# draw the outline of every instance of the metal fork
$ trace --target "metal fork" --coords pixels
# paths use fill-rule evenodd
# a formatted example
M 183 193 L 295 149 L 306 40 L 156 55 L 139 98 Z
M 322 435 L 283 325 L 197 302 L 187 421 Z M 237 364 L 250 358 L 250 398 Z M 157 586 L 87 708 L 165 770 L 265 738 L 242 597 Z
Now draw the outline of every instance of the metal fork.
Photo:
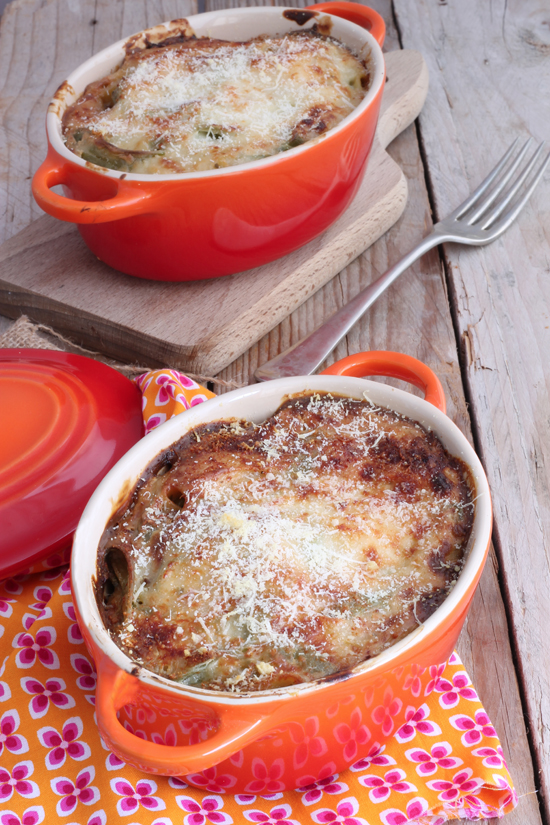
M 545 145 L 540 144 L 525 167 L 513 178 L 527 152 L 531 142 L 531 137 L 518 152 L 518 138 L 512 145 L 494 169 L 473 193 L 450 215 L 434 225 L 431 233 L 397 263 L 332 316 L 311 334 L 256 370 L 255 377 L 258 382 L 288 376 L 312 374 L 372 304 L 412 263 L 429 250 L 444 242 L 454 242 L 477 246 L 488 244 L 500 236 L 512 223 L 524 206 L 540 180 L 550 160 L 550 154 L 536 167 Z

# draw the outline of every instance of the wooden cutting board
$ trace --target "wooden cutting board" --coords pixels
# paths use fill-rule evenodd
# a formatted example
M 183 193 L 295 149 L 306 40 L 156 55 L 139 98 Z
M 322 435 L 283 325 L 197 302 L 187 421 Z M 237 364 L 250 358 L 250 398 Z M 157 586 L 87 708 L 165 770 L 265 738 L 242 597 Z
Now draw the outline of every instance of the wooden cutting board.
M 239 274 L 202 282 L 172 283 L 140 280 L 117 272 L 96 259 L 83 242 L 74 226 L 44 215 L 0 246 L 0 314 L 15 318 L 24 313 L 37 322 L 47 324 L 83 346 L 104 353 L 123 362 L 175 367 L 202 374 L 216 374 L 275 326 L 388 230 L 402 214 L 407 198 L 407 184 L 403 172 L 385 151 L 385 147 L 418 116 L 428 92 L 428 72 L 421 54 L 408 50 L 386 53 L 388 77 L 382 103 L 380 119 L 365 179 L 347 212 L 322 235 L 295 252 L 273 263 Z

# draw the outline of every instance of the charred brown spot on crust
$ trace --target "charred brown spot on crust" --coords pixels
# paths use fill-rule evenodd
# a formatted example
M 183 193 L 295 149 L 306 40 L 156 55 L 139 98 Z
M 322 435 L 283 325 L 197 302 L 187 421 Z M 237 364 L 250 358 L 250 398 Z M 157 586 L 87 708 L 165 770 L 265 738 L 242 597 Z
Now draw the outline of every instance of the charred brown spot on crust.
M 431 570 L 435 573 L 445 572 L 445 566 L 446 560 L 452 548 L 450 543 L 448 540 L 444 540 L 438 549 L 433 552 L 428 560 L 428 564 Z
M 359 474 L 361 478 L 369 481 L 375 478 L 376 472 L 375 467 L 371 464 L 366 464 L 359 470 Z
M 128 563 L 125 553 L 119 547 L 110 547 L 104 554 L 102 576 L 100 576 L 102 596 L 102 602 L 111 625 L 118 624 L 124 620 L 126 611 L 130 577 Z
M 422 623 L 428 619 L 443 602 L 447 595 L 447 590 L 442 588 L 429 594 L 424 595 L 416 602 L 415 614 L 419 623 Z
M 306 23 L 313 18 L 317 16 L 316 12 L 312 11 L 293 9 L 288 9 L 283 12 L 283 17 L 288 20 L 295 22 L 297 25 L 302 26 Z
M 332 32 L 333 24 L 332 18 L 325 14 L 321 15 L 323 16 L 318 16 L 315 25 L 317 32 L 321 35 L 325 37 L 330 37 Z
M 418 485 L 416 481 L 412 480 L 408 480 L 406 481 L 398 481 L 395 486 L 395 491 L 399 494 L 405 498 L 413 497 L 418 490 Z
M 126 54 L 129 56 L 141 51 L 145 51 L 154 48 L 179 44 L 189 40 L 196 40 L 196 35 L 185 18 L 180 18 L 172 21 L 166 25 L 162 24 L 141 32 L 133 36 L 126 41 L 125 48 Z
M 68 98 L 74 97 L 75 93 L 73 87 L 69 84 L 67 80 L 64 80 L 57 89 L 50 103 L 48 108 L 50 112 L 60 116 L 66 104 Z
M 347 670 L 343 671 L 340 671 L 323 678 L 321 681 L 328 684 L 347 680 L 352 676 L 351 672 Z
M 171 448 L 172 449 L 165 450 L 152 465 L 150 469 L 151 475 L 154 475 L 159 478 L 165 475 L 172 470 L 177 463 L 178 459 L 178 455 L 177 451 Z
M 441 495 L 445 495 L 452 489 L 452 485 L 451 481 L 447 478 L 444 472 L 435 471 L 430 480 L 431 486 L 434 491 L 435 492 Z

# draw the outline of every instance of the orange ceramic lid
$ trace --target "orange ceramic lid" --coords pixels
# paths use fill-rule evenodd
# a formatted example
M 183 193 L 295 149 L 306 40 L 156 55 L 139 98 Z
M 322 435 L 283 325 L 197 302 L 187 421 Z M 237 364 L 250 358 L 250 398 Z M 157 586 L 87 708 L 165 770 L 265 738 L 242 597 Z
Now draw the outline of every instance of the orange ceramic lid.
M 25 349 L 0 349 L 0 524 L 0 577 L 12 575 L 68 547 L 85 504 L 99 482 L 120 457 L 142 437 L 141 394 L 132 382 L 113 369 L 92 359 L 61 352 Z

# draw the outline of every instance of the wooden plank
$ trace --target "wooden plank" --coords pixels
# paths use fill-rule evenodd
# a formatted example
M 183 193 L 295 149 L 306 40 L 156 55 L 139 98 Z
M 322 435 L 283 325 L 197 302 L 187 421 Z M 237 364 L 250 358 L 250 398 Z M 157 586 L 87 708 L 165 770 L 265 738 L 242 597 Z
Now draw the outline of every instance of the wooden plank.
M 0 310 L 14 318 L 23 310 L 30 318 L 50 325 L 76 339 L 81 344 L 123 360 L 159 365 L 169 364 L 195 373 L 212 374 L 224 367 L 280 321 L 395 223 L 406 204 L 407 188 L 403 172 L 383 149 L 419 113 L 427 92 L 428 79 L 423 58 L 416 52 L 398 51 L 387 56 L 387 77 L 377 134 L 364 181 L 346 213 L 323 234 L 295 252 L 275 262 L 241 274 L 201 282 L 169 283 L 142 280 L 119 274 L 96 259 L 84 245 L 75 227 L 43 216 L 0 246 Z
M 532 745 L 538 765 L 537 788 L 546 817 L 550 818 L 550 692 L 547 685 L 550 668 L 550 538 L 550 362 L 550 277 L 550 169 L 524 212 L 501 239 L 483 250 L 469 251 L 450 245 L 444 253 L 452 293 L 475 431 L 494 497 L 496 542 L 509 612 Z M 550 120 L 550 43 L 548 3 L 537 0 L 451 3 L 437 4 L 426 1 L 396 0 L 395 7 L 404 45 L 420 49 L 429 61 L 433 86 L 419 124 L 438 218 L 456 206 L 472 185 L 481 180 L 516 136 L 547 139 Z
M 448 414 L 471 440 L 468 408 L 465 401 L 444 273 L 438 253 L 435 249 L 422 258 L 380 299 L 337 348 L 327 363 L 357 351 L 371 349 L 392 349 L 408 353 L 426 361 L 442 379 L 448 402 Z M 510 645 L 505 607 L 499 586 L 497 561 L 493 553 L 483 575 L 458 646 L 458 650 L 499 733 L 521 801 L 517 809 L 506 817 L 508 825 L 535 825 L 541 821 L 535 788 L 532 763 Z M 404 254 L 431 228 L 432 221 L 422 162 L 414 128 L 409 128 L 391 144 L 389 151 L 406 173 L 409 185 L 409 199 L 402 217 L 389 232 L 241 358 L 221 373 L 220 377 L 242 383 L 251 382 L 256 367 L 303 337 Z M 386 49 L 398 48 L 399 40 L 393 22 L 392 4 L 383 0 L 368 3 L 384 16 L 388 29 Z M 433 47 L 429 44 L 406 41 L 405 45 L 417 48 L 427 56 Z M 430 61 L 430 82 L 440 69 Z M 442 152 L 435 140 L 431 152 L 437 156 Z M 427 100 L 433 108 L 430 90 Z M 419 15 L 418 29 L 424 19 Z M 416 14 L 411 3 L 410 15 Z

